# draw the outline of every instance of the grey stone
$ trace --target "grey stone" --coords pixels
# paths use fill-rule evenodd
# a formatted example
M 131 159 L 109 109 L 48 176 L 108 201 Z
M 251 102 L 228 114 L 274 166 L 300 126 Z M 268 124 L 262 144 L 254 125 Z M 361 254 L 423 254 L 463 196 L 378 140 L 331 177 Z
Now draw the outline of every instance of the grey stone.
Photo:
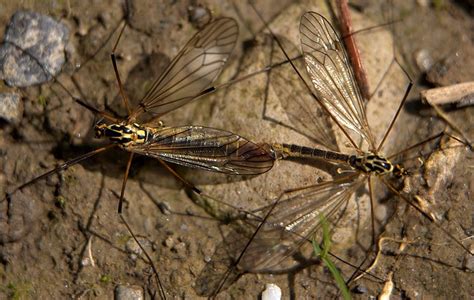
M 114 299 L 119 300 L 140 300 L 144 299 L 143 290 L 140 286 L 131 286 L 119 285 L 115 287 L 114 295 Z
M 61 68 L 65 61 L 65 56 L 64 49 L 68 39 L 69 31 L 65 25 L 58 22 L 47 16 L 32 12 L 24 11 L 18 11 L 12 18 L 6 31 L 3 43 L 0 47 L 0 77 L 10 86 L 24 87 L 45 82 L 50 80 L 60 72 Z
M 7 121 L 11 123 L 17 123 L 20 119 L 22 115 L 23 108 L 20 95 L 16 94 L 8 93 L 0 93 L 0 118 Z

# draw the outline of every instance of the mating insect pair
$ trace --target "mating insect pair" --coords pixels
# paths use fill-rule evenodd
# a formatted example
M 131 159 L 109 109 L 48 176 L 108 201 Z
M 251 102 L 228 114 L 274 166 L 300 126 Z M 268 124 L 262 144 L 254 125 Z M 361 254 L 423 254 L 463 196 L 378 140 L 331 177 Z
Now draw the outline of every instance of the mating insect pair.
M 150 90 L 135 110 L 129 109 L 129 117 L 124 121 L 103 113 L 102 116 L 115 124 L 110 125 L 102 124 L 96 126 L 97 135 L 108 137 L 118 145 L 128 151 L 159 158 L 163 160 L 230 174 L 258 174 L 271 168 L 274 159 L 278 157 L 304 157 L 335 158 L 344 163 L 348 163 L 359 171 L 341 180 L 315 186 L 311 199 L 308 194 L 294 197 L 307 204 L 307 210 L 303 210 L 302 222 L 298 222 L 293 229 L 286 231 L 281 228 L 282 223 L 294 223 L 296 219 L 288 208 L 294 206 L 296 202 L 285 205 L 279 203 L 263 224 L 262 231 L 257 233 L 257 238 L 251 242 L 248 252 L 243 254 L 253 265 L 242 263 L 243 269 L 255 271 L 263 270 L 267 267 L 266 263 L 258 262 L 272 260 L 272 264 L 294 252 L 307 236 L 299 231 L 312 232 L 319 224 L 318 214 L 320 210 L 314 208 L 314 203 L 327 203 L 328 208 L 338 208 L 362 183 L 366 173 L 389 173 L 397 170 L 396 175 L 406 175 L 402 168 L 390 163 L 379 156 L 362 155 L 358 156 L 348 156 L 338 153 L 278 144 L 265 148 L 228 132 L 214 129 L 191 126 L 169 128 L 148 126 L 135 123 L 145 113 L 153 113 L 158 118 L 165 113 L 209 92 L 209 88 L 225 61 L 229 51 L 215 53 L 211 51 L 202 53 L 196 42 L 203 40 L 196 37 L 203 37 L 201 33 L 192 39 L 171 64 L 162 77 L 155 82 Z M 349 87 L 345 80 L 334 80 L 336 84 L 325 82 L 319 86 L 325 98 L 317 97 L 322 101 L 327 101 L 328 112 L 343 108 L 336 121 L 355 131 L 371 143 L 372 150 L 376 149 L 366 120 L 364 103 L 360 102 L 354 82 L 350 81 L 351 73 L 342 45 L 335 32 L 321 16 L 313 15 L 322 27 L 309 29 L 307 33 L 319 36 L 323 33 L 331 38 L 323 43 L 325 47 L 318 46 L 322 59 L 315 59 L 313 65 L 309 60 L 307 68 L 315 74 L 323 62 L 336 61 L 342 68 L 329 75 L 313 75 L 312 80 L 320 83 L 322 78 L 330 78 L 334 79 L 349 78 Z M 257 251 L 263 251 L 261 238 L 263 233 L 269 233 L 268 241 L 275 245 L 264 244 L 270 251 L 263 255 L 252 255 Z M 214 30 L 225 28 L 221 22 L 228 19 L 223 19 L 213 22 L 201 32 L 209 30 L 215 34 Z M 317 58 L 312 50 L 306 49 L 307 58 Z M 353 92 L 335 96 L 339 91 L 347 91 L 346 88 Z M 82 157 L 93 155 L 107 148 L 102 148 Z M 221 35 L 216 35 L 208 41 L 216 42 Z M 127 173 L 131 165 L 132 153 L 127 166 Z M 213 50 L 232 44 L 223 43 Z M 120 198 L 122 199 L 125 186 L 125 178 Z M 331 209 L 323 213 L 331 216 Z M 78 100 L 81 104 L 88 107 L 85 102 Z M 121 87 L 122 99 L 126 100 Z M 222 35 L 227 38 L 234 34 Z M 277 240 L 274 235 L 282 235 Z M 327 51 L 333 51 L 332 57 Z M 214 62 L 209 64 L 209 59 Z

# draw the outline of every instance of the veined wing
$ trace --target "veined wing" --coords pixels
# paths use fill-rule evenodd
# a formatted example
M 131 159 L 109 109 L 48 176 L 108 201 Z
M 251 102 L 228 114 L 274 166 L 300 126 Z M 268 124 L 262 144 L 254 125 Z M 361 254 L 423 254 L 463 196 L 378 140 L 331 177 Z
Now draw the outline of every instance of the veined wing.
M 305 136 L 315 143 L 333 151 L 339 151 L 335 135 L 330 122 L 329 117 L 319 105 L 314 105 L 314 99 L 307 91 L 305 86 L 291 66 L 281 66 L 270 71 L 270 83 L 281 103 L 291 124 L 292 129 Z M 300 54 L 300 50 L 288 40 L 283 37 L 277 37 L 283 45 L 285 50 L 290 57 L 295 57 Z M 305 63 L 303 59 L 298 59 L 293 61 L 293 65 L 300 70 L 305 69 Z M 277 61 L 284 61 L 286 58 L 281 51 L 274 51 L 273 58 Z M 308 82 L 310 80 L 305 72 L 300 72 Z M 291 82 L 291 88 L 288 88 L 288 82 Z
M 357 188 L 364 182 L 365 177 L 358 174 L 353 175 L 333 181 L 324 182 L 292 193 L 286 199 L 282 199 L 277 205 L 253 239 L 239 264 L 239 268 L 249 272 L 277 271 L 283 268 L 281 262 L 298 250 L 304 241 L 310 241 L 314 234 L 321 227 L 321 215 L 329 220 L 336 215 Z
M 375 149 L 375 144 L 369 128 L 365 112 L 365 106 L 359 89 L 343 43 L 330 23 L 320 14 L 313 12 L 308 12 L 303 15 L 300 24 L 300 30 L 302 49 L 306 63 L 306 68 L 312 81 L 317 96 L 320 101 L 340 124 L 362 136 L 369 144 L 372 149 Z
M 145 144 L 130 146 L 126 149 L 129 151 L 141 154 L 146 156 L 158 158 L 169 162 L 190 167 L 204 169 L 210 171 L 238 175 L 243 175 L 258 174 L 266 172 L 272 168 L 274 160 L 265 144 L 260 145 L 253 143 L 246 139 L 233 133 L 217 129 L 197 126 L 185 126 L 181 127 L 168 127 L 156 129 L 151 138 Z
M 150 113 L 156 117 L 161 116 L 191 101 L 211 86 L 218 76 L 231 53 L 236 43 L 238 36 L 238 26 L 235 20 L 231 18 L 220 18 L 209 24 L 192 38 L 177 55 L 159 78 L 153 83 L 151 87 L 129 118 L 133 119 L 146 112 Z

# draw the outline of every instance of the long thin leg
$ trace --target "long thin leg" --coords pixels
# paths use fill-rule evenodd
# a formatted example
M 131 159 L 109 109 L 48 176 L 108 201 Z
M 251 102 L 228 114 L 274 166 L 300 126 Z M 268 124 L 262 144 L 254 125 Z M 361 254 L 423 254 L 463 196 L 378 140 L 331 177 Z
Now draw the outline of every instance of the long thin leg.
M 401 102 L 396 112 L 396 113 L 392 119 L 391 122 L 384 135 L 376 150 L 376 153 L 378 153 L 382 147 L 386 140 L 386 139 L 391 131 L 393 126 L 395 122 L 398 118 L 400 112 L 406 101 L 408 97 L 408 95 L 413 85 L 413 84 L 410 79 L 410 82 L 407 87 L 405 93 Z
M 124 24 L 119 34 L 119 36 L 115 44 L 111 54 L 111 58 L 114 70 L 119 88 L 122 99 L 123 102 L 126 109 L 127 109 L 128 115 L 131 115 L 132 113 L 127 96 L 126 96 L 120 76 L 117 66 L 115 52 L 126 26 L 126 22 L 124 22 Z
M 467 145 L 470 149 L 472 151 L 474 146 L 472 142 L 468 137 L 455 123 L 441 108 L 441 107 L 436 104 L 432 103 L 429 103 L 433 108 L 441 119 L 452 128 L 453 131 L 457 133 L 464 139 L 463 143 Z
M 474 253 L 469 248 L 464 245 L 449 232 L 436 222 L 429 214 L 424 211 L 417 205 L 412 201 L 403 195 L 392 185 L 386 180 L 383 178 L 381 178 L 382 182 L 395 194 L 405 201 L 411 206 L 414 208 L 421 214 L 426 218 L 431 221 L 436 227 L 442 231 L 469 254 L 474 255 Z
M 281 194 L 281 195 L 272 205 L 270 209 L 258 226 L 256 230 L 254 232 L 251 237 L 247 242 L 234 264 L 228 268 L 222 279 L 219 284 L 217 289 L 210 298 L 215 298 L 219 293 L 222 288 L 224 287 L 225 283 L 232 272 L 235 270 L 242 259 L 248 248 L 260 230 L 266 222 L 271 213 L 281 200 L 285 194 Z
M 238 265 L 244 256 L 247 250 L 261 229 L 265 224 L 268 219 L 275 208 L 286 195 L 297 191 L 301 191 L 315 187 L 320 184 L 315 184 L 313 185 L 298 188 L 285 190 L 273 203 L 262 209 L 269 209 L 263 218 L 264 219 L 258 218 L 256 219 L 260 222 L 256 229 L 241 251 L 237 258 L 227 270 L 223 277 L 219 282 L 218 287 L 214 292 L 213 290 L 213 296 L 210 298 L 214 298 L 220 291 L 224 287 L 226 282 L 229 277 L 236 269 Z M 350 180 L 352 178 L 354 178 L 358 174 L 353 174 L 338 180 L 342 182 Z M 338 205 L 331 210 L 328 215 L 332 215 L 332 213 L 338 210 L 341 207 Z M 347 264 L 347 262 L 329 252 L 331 256 Z M 311 240 L 306 238 L 307 237 L 299 236 L 305 239 L 311 243 Z M 285 228 L 281 228 L 281 230 L 285 230 Z M 352 264 L 348 263 L 349 265 L 353 266 Z
M 377 86 L 377 90 L 388 71 L 395 62 L 403 72 L 408 79 L 409 83 L 405 91 L 405 93 L 396 112 L 391 121 L 391 122 L 384 135 L 376 150 L 376 153 L 381 150 L 389 134 L 390 133 L 395 122 L 398 118 L 399 114 L 407 99 L 413 85 L 413 81 L 407 72 L 403 67 L 399 61 L 396 56 L 396 45 L 397 44 L 393 43 L 392 48 L 393 58 L 388 69 Z M 390 10 L 389 13 L 390 14 L 389 19 L 393 21 L 393 10 Z M 395 37 L 393 25 L 394 23 L 392 21 L 391 31 Z M 374 92 L 375 93 L 376 89 Z
M 157 160 L 173 175 L 179 180 L 184 183 L 187 187 L 191 189 L 198 194 L 201 194 L 201 191 L 191 183 L 185 179 L 181 176 L 167 164 L 167 163 L 160 159 Z
M 371 244 L 370 250 L 374 244 L 375 245 L 375 227 L 374 204 L 374 194 L 372 180 L 372 176 L 368 175 L 369 196 L 370 200 L 371 224 Z M 362 266 L 364 265 L 367 260 L 369 256 L 369 254 L 368 253 L 359 265 L 358 265 L 356 269 L 348 279 L 346 282 L 347 285 L 352 281 L 356 280 L 364 275 L 369 273 L 371 269 L 367 268 L 366 270 L 362 270 Z
M 119 213 L 120 218 L 135 241 L 137 243 L 147 259 L 149 264 L 150 264 L 156 277 L 159 288 L 161 299 L 167 299 L 166 294 L 163 287 L 161 279 L 160 279 L 158 271 L 155 266 L 152 259 L 141 244 L 128 223 L 125 219 L 122 213 Z
M 139 241 L 130 226 L 126 221 L 123 215 L 123 206 L 124 194 L 126 185 L 128 178 L 129 173 L 132 162 L 133 161 L 134 153 L 131 152 L 128 160 L 122 184 L 118 208 L 118 213 L 121 219 L 125 225 L 127 229 L 133 238 L 145 255 L 148 261 L 151 266 L 156 277 L 160 292 L 161 299 L 166 299 L 166 295 L 163 288 L 162 283 L 157 270 L 151 258 Z
M 386 159 L 392 159 L 402 154 L 406 153 L 427 143 L 441 137 L 445 135 L 465 145 L 465 144 L 465 142 L 454 136 L 444 131 L 441 132 L 426 139 L 420 142 L 406 148 L 400 151 L 393 154 L 388 155 Z M 469 147 L 469 145 L 466 145 L 467 146 Z
M 120 214 L 122 213 L 124 194 L 126 185 L 128 178 L 129 173 L 131 165 L 134 155 L 135 154 L 131 152 L 126 167 L 122 184 L 120 196 L 119 201 L 118 209 L 118 213 Z
M 369 193 L 371 212 L 371 216 L 372 236 L 371 245 L 374 245 L 375 243 L 375 225 L 374 206 L 374 194 L 372 180 L 372 176 L 369 175 L 368 178 Z

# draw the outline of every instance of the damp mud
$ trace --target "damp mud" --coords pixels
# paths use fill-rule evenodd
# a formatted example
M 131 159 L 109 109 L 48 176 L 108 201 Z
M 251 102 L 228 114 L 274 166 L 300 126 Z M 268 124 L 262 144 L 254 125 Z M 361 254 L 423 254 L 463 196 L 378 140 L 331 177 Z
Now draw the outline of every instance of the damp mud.
M 150 267 L 116 212 L 128 155 L 117 148 L 100 154 L 39 181 L 13 194 L 8 202 L 2 195 L 67 161 L 105 144 L 94 138 L 93 125 L 100 119 L 73 101 L 62 85 L 73 95 L 100 109 L 124 116 L 126 111 L 122 105 L 110 56 L 123 20 L 128 24 L 117 47 L 118 67 L 127 95 L 136 104 L 161 72 L 210 15 L 233 17 L 239 24 L 240 36 L 236 47 L 218 82 L 225 83 L 280 61 L 285 58 L 249 5 L 242 1 L 80 1 L 47 1 L 14 3 L 0 0 L 2 9 L 0 13 L 1 37 L 15 11 L 26 10 L 48 15 L 68 28 L 69 37 L 65 50 L 66 62 L 57 78 L 60 84 L 52 82 L 20 89 L 1 84 L 0 92 L 20 94 L 22 104 L 14 119 L 1 120 L 0 155 L 0 298 L 23 299 L 63 298 L 110 299 L 118 296 L 127 299 L 123 290 L 142 291 L 146 299 L 159 297 L 156 279 Z M 276 161 L 272 170 L 260 176 L 236 177 L 173 166 L 175 170 L 210 197 L 199 197 L 189 191 L 157 162 L 138 157 L 132 165 L 131 174 L 126 186 L 124 215 L 157 268 L 167 299 L 197 299 L 204 268 L 216 258 L 233 228 L 230 218 L 272 203 L 284 191 L 331 179 L 337 170 L 333 165 L 319 162 L 310 165 L 295 161 Z M 474 259 L 452 239 L 451 235 L 472 251 L 474 226 L 473 181 L 474 161 L 472 151 L 450 139 L 443 138 L 423 148 L 423 160 L 413 159 L 409 162 L 419 170 L 412 180 L 400 184 L 400 189 L 416 195 L 439 220 L 440 229 L 399 197 L 393 196 L 379 182 L 375 183 L 377 235 L 385 237 L 377 263 L 370 273 L 349 285 L 355 298 L 365 299 L 381 295 L 386 280 L 393 277 L 393 298 L 472 298 L 474 287 Z M 409 81 L 403 71 L 394 64 L 384 76 L 394 56 L 393 49 L 414 83 L 406 104 L 385 143 L 384 154 L 394 153 L 449 128 L 428 105 L 421 103 L 419 93 L 423 89 L 469 81 L 474 77 L 474 49 L 472 8 L 447 1 L 400 1 L 386 7 L 367 1 L 356 1 L 351 9 L 355 30 L 399 20 L 356 35 L 373 95 L 367 106 L 367 116 L 377 142 L 381 139 L 404 94 Z M 166 126 L 199 125 L 225 129 L 257 142 L 276 142 L 315 146 L 329 137 L 340 150 L 354 152 L 334 125 L 318 130 L 304 122 L 306 116 L 294 103 L 317 104 L 307 93 L 290 66 L 284 65 L 217 91 L 164 116 L 163 121 Z M 271 274 L 244 274 L 218 295 L 218 299 L 258 299 L 269 282 L 281 287 L 283 299 L 321 299 L 342 297 L 329 272 L 319 261 Z M 366 251 L 371 239 L 368 187 L 363 185 L 352 197 L 344 215 L 332 233 L 334 253 L 357 266 L 368 256 L 365 268 L 375 255 Z M 255 1 L 258 8 L 294 57 L 299 51 L 299 19 L 304 12 L 312 10 L 332 18 L 325 1 L 305 1 L 293 2 Z M 474 111 L 472 107 L 445 110 L 467 137 L 474 139 Z M 355 271 L 355 267 L 335 260 L 346 281 Z M 400 240 L 407 246 L 400 251 Z M 420 156 L 416 151 L 407 158 Z

